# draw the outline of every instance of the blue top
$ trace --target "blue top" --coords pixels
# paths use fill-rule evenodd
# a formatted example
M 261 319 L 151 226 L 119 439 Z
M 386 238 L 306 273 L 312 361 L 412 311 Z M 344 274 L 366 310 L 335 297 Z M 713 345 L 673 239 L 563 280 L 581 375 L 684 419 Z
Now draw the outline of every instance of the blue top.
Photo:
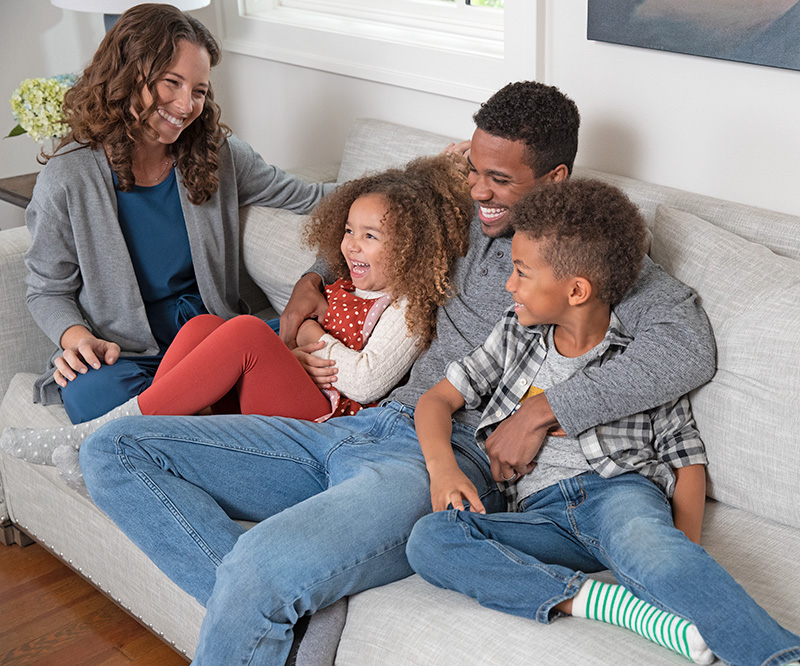
M 160 184 L 150 187 L 135 186 L 131 192 L 116 191 L 119 224 L 126 242 L 152 331 L 162 353 L 166 350 L 181 326 L 193 316 L 207 312 L 201 299 L 193 265 L 188 235 L 180 201 L 175 170 L 173 167 L 167 178 Z M 118 179 L 113 175 L 115 187 Z

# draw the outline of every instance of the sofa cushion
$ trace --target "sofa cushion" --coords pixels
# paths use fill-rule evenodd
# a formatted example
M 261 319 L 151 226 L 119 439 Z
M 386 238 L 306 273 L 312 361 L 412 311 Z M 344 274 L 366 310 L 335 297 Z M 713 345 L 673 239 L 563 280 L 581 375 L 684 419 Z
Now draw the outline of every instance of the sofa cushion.
M 687 213 L 659 206 L 656 213 L 651 254 L 654 260 L 697 292 L 713 326 L 717 344 L 717 371 L 712 381 L 692 394 L 692 403 L 698 427 L 708 451 L 709 495 L 724 502 L 800 528 L 800 494 L 797 477 L 800 466 L 800 448 L 796 443 L 800 428 L 800 335 L 800 262 L 777 255 L 764 246 L 749 241 Z
M 689 663 L 682 657 L 621 628 L 573 617 L 561 618 L 548 625 L 484 608 L 471 598 L 430 585 L 416 576 L 350 597 L 347 620 L 337 655 L 336 666 L 485 666 L 492 663 L 510 666 L 530 666 L 534 664 L 645 664 L 649 666 L 681 666 Z M 796 574 L 796 553 L 800 551 L 800 531 L 709 500 L 705 518 L 702 543 L 715 559 L 781 624 L 794 633 L 800 633 L 800 581 Z M 591 577 L 610 580 L 607 572 Z
M 697 194 L 586 168 L 576 167 L 575 178 L 596 178 L 621 188 L 641 210 L 648 224 L 653 224 L 659 203 L 677 210 L 690 212 L 715 225 L 750 241 L 764 245 L 779 255 L 800 260 L 800 217 Z
M 368 172 L 382 171 L 388 168 L 402 166 L 412 159 L 420 156 L 437 154 L 451 142 L 459 140 L 428 132 L 373 119 L 359 119 L 354 122 L 349 131 L 337 181 L 341 183 L 360 177 Z
M 278 313 L 282 312 L 290 296 L 295 283 L 315 261 L 315 253 L 303 244 L 301 235 L 309 216 L 295 214 L 289 211 L 254 206 L 250 206 L 241 210 L 240 215 L 242 230 L 242 255 L 245 268 L 252 279 L 267 296 L 271 305 Z

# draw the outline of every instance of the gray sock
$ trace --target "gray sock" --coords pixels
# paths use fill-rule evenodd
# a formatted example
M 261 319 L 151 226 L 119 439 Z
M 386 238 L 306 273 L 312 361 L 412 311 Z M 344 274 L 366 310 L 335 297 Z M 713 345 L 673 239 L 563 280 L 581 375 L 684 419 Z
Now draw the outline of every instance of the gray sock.
M 133 398 L 102 416 L 82 424 L 45 429 L 7 428 L 0 439 L 0 447 L 8 454 L 34 464 L 52 465 L 52 457 L 55 449 L 63 444 L 71 446 L 77 451 L 84 439 L 102 425 L 118 417 L 130 415 L 141 415 L 137 397 Z
M 52 458 L 52 463 L 56 468 L 61 478 L 67 486 L 74 490 L 88 499 L 91 499 L 84 482 L 79 462 L 79 449 L 69 444 L 62 444 L 53 451 Z

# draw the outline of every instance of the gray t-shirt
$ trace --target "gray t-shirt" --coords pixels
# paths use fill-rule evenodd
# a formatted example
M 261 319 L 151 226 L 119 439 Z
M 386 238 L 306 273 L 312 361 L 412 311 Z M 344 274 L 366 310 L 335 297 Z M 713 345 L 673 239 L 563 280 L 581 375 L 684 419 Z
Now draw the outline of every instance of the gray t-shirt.
M 532 472 L 522 477 L 517 484 L 517 495 L 520 501 L 534 493 L 558 482 L 590 470 L 578 439 L 570 437 L 547 436 L 535 459 L 536 465 Z M 548 332 L 546 343 L 546 356 L 539 370 L 532 379 L 528 396 L 545 390 L 566 380 L 581 370 L 589 363 L 603 354 L 608 347 L 608 337 L 580 357 L 563 357 L 556 348 L 553 339 L 555 327 L 551 327 Z

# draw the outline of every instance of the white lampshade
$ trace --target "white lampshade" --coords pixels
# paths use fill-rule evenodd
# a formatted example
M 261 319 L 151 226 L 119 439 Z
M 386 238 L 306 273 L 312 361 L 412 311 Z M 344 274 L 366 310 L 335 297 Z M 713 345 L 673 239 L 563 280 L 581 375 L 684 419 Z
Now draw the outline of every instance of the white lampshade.
M 120 14 L 145 0 L 136 1 L 124 0 L 51 0 L 51 4 L 60 8 L 77 11 L 102 13 L 107 14 Z M 209 5 L 211 0 L 172 0 L 160 2 L 157 0 L 149 0 L 152 2 L 159 2 L 159 4 L 170 4 L 183 11 L 188 11 L 198 9 Z

